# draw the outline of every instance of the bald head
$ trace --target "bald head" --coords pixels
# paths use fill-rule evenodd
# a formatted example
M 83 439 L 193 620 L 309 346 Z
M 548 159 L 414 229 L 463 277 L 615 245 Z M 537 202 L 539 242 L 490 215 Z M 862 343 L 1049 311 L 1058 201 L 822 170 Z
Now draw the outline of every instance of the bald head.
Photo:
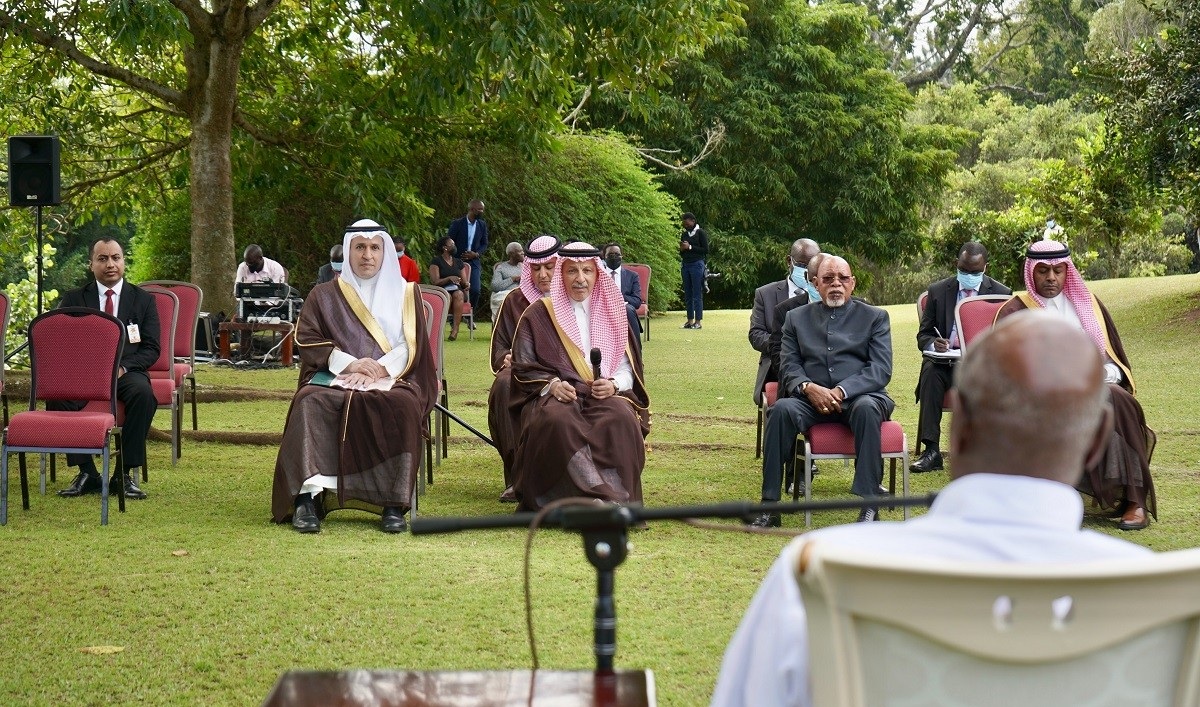
M 1089 461 L 1094 461 L 1105 447 L 1111 425 L 1111 411 L 1106 400 L 1102 363 L 1096 347 L 1084 333 L 1041 311 L 1024 311 L 1003 320 L 973 343 L 956 372 L 955 411 L 951 424 L 950 443 L 954 477 L 972 473 L 995 473 L 1030 476 L 1075 485 Z
M 244 261 L 252 272 L 259 272 L 263 269 L 264 263 L 264 257 L 262 249 L 258 244 L 251 244 L 244 250 Z
M 808 261 L 807 272 L 809 281 L 813 283 L 817 282 L 817 276 L 821 263 L 828 255 L 827 253 L 819 252 Z
M 820 247 L 814 240 L 806 238 L 801 238 L 794 242 L 789 253 L 789 266 L 797 266 L 807 268 L 812 258 L 820 252 Z

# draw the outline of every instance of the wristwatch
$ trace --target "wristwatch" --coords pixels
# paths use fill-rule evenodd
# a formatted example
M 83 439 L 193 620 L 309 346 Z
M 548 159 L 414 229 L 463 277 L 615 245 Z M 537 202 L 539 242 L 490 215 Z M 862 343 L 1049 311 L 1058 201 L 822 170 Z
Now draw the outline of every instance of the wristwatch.
M 800 392 L 804 395 L 806 392 L 806 387 L 812 382 L 809 380 L 804 380 L 800 385 Z

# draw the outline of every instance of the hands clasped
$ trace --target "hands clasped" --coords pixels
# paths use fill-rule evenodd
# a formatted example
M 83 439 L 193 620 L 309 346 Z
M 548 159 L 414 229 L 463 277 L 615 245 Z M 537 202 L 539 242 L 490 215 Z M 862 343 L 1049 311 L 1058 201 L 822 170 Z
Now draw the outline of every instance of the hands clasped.
M 840 414 L 842 410 L 842 403 L 845 398 L 841 388 L 827 388 L 810 382 L 805 389 L 805 394 L 809 401 L 820 414 Z
M 360 358 L 348 365 L 338 377 L 343 381 L 343 386 L 350 389 L 364 389 L 379 380 L 391 377 L 386 368 L 376 360 L 369 358 Z

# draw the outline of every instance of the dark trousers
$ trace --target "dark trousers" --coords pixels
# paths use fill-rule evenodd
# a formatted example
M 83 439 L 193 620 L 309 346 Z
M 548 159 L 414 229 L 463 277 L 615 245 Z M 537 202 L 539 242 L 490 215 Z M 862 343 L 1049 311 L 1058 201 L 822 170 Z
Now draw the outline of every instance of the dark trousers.
M 703 260 L 682 263 L 683 297 L 688 321 L 701 321 L 703 317 L 703 301 L 705 264 Z
M 124 418 L 122 426 L 122 465 L 124 470 L 144 466 L 146 455 L 145 448 L 147 435 L 157 408 L 157 403 L 147 373 L 135 370 L 122 376 L 117 381 L 117 397 L 124 405 Z M 83 471 L 95 471 L 95 463 L 89 454 L 67 454 L 67 463 L 71 466 L 80 466 Z M 47 410 L 81 410 L 85 405 L 84 401 L 47 401 Z
M 953 385 L 953 366 L 946 363 L 938 363 L 926 358 L 923 362 L 917 389 L 917 395 L 920 402 L 918 428 L 919 441 L 929 447 L 940 451 L 941 423 L 944 396 Z
M 783 464 L 798 433 L 820 422 L 843 422 L 850 427 L 854 435 L 856 456 L 854 480 L 850 491 L 854 494 L 863 497 L 878 496 L 883 473 L 881 450 L 881 424 L 890 417 L 895 405 L 885 394 L 864 394 L 851 399 L 839 414 L 819 414 L 806 397 L 779 399 L 769 413 L 766 426 L 763 456 L 763 481 L 761 499 L 765 502 L 775 502 L 780 500 Z
M 481 263 L 478 257 L 465 262 L 467 262 L 470 268 L 469 302 L 474 312 L 478 307 L 478 302 L 481 290 Z

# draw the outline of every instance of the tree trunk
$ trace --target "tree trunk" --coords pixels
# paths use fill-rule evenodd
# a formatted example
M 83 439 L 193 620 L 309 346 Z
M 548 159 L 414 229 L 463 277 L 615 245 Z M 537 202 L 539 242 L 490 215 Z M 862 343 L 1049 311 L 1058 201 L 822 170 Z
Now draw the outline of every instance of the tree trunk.
M 214 312 L 223 311 L 232 316 L 234 312 L 233 283 L 237 262 L 234 240 L 231 150 L 233 122 L 240 59 L 244 45 L 241 39 L 227 39 L 214 33 L 204 45 L 198 36 L 196 46 L 186 51 L 190 77 L 188 102 L 191 122 L 190 163 L 191 230 L 191 278 L 204 292 L 206 310 Z

